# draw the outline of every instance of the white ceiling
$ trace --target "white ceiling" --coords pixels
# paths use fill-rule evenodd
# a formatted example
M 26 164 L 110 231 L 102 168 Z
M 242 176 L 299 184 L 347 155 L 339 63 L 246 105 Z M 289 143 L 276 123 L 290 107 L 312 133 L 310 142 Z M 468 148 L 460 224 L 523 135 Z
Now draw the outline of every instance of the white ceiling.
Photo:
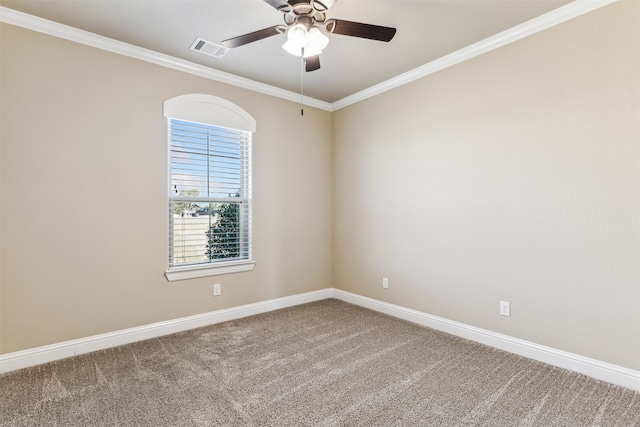
M 397 76 L 570 3 L 570 0 L 340 0 L 327 12 L 327 17 L 398 28 L 396 37 L 388 43 L 330 34 L 330 43 L 321 56 L 321 69 L 304 75 L 304 94 L 310 97 L 332 103 Z M 279 35 L 233 49 L 221 60 L 188 49 L 198 37 L 217 43 L 229 38 L 283 23 L 282 14 L 261 0 L 0 0 L 2 6 L 114 39 L 297 93 L 301 92 L 301 60 L 287 53 L 281 47 L 286 36 Z

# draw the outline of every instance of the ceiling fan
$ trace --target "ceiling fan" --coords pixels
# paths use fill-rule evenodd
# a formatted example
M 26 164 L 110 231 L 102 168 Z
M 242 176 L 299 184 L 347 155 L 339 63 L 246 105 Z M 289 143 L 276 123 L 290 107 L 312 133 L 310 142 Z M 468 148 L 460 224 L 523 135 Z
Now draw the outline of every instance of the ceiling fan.
M 336 34 L 388 42 L 393 38 L 396 32 L 395 28 L 380 26 L 336 19 L 326 19 L 326 11 L 335 4 L 337 0 L 262 0 L 284 14 L 285 25 L 277 25 L 222 41 L 225 47 L 234 48 L 279 34 L 287 33 L 287 41 L 282 47 L 291 54 L 304 58 L 306 72 L 314 71 L 320 68 L 319 55 L 328 44 L 329 39 L 326 34 Z

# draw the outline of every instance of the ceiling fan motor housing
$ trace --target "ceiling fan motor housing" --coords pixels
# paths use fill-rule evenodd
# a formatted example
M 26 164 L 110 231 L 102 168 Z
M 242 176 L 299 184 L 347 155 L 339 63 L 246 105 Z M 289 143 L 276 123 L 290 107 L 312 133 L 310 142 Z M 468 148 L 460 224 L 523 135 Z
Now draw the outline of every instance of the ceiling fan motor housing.
M 316 26 L 322 28 L 326 18 L 324 10 L 319 10 L 314 7 L 315 6 L 314 2 L 305 1 L 303 0 L 291 0 L 292 7 L 289 11 L 285 12 L 284 19 L 286 25 L 289 26 L 299 24 L 304 24 L 308 30 Z

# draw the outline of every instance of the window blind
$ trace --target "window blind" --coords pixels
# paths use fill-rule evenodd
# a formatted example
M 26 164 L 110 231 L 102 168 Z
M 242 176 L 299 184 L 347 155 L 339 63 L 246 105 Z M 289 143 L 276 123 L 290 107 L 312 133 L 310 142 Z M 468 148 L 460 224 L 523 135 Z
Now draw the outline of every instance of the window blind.
M 245 260 L 251 259 L 251 157 L 251 132 L 174 119 L 170 119 L 169 188 L 169 267 Z

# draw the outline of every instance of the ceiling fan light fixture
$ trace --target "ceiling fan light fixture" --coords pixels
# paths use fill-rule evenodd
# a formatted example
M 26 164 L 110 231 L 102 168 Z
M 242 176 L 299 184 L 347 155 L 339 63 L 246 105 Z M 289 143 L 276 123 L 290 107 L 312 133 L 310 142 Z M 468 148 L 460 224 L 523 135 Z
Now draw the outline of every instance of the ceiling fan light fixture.
M 329 42 L 328 37 L 321 32 L 318 28 L 312 28 L 308 31 L 306 26 L 302 24 L 296 24 L 287 30 L 287 41 L 283 44 L 283 48 L 289 53 L 298 57 L 302 56 L 307 57 L 319 55 Z

